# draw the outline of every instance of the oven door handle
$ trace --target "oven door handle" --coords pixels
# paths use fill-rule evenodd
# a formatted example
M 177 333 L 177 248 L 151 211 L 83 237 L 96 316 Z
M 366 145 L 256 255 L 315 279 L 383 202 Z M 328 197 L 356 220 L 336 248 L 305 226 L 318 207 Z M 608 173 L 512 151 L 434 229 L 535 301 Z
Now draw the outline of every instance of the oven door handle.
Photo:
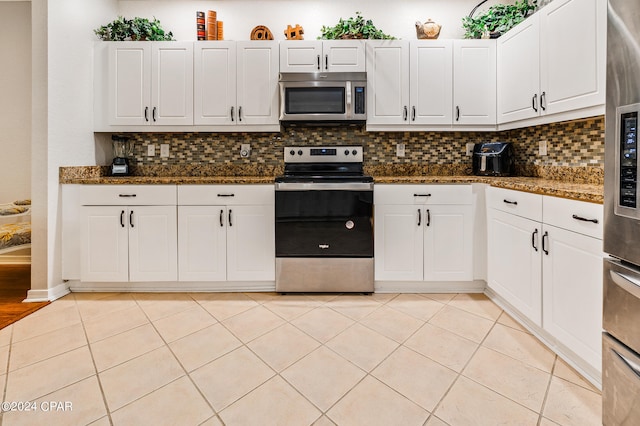
M 626 291 L 630 293 L 639 298 L 640 298 L 640 280 L 637 279 L 625 274 L 611 270 L 610 271 L 610 276 L 614 283 Z
M 640 378 L 640 365 L 630 360 L 624 356 L 619 353 L 619 352 L 612 348 L 610 349 L 625 365 L 625 366 L 633 372 L 637 378 Z
M 360 191 L 369 191 L 373 190 L 373 182 L 366 183 L 362 182 L 340 183 L 327 183 L 315 182 L 311 183 L 289 182 L 277 182 L 275 185 L 275 191 L 301 191 L 324 190 L 337 190 Z

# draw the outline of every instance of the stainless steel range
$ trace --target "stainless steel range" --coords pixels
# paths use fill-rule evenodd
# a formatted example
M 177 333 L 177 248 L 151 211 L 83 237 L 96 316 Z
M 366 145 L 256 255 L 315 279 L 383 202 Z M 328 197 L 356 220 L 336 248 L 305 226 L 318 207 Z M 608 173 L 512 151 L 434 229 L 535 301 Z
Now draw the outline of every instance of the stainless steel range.
M 322 147 L 285 147 L 284 152 L 285 174 L 276 178 L 275 191 L 276 292 L 356 292 L 369 293 L 374 291 L 373 228 L 373 178 L 363 174 L 363 149 L 359 146 L 326 146 Z

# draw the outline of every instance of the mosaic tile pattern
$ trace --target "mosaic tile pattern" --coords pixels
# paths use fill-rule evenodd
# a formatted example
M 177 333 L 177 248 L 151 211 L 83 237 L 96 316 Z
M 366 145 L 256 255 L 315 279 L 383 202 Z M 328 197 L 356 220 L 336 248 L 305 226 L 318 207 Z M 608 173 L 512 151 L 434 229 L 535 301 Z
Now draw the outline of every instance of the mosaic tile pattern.
M 561 166 L 565 167 L 604 166 L 604 116 L 584 120 L 551 124 L 499 132 L 366 132 L 362 127 L 331 127 L 285 128 L 281 133 L 136 133 L 128 135 L 133 138 L 135 163 L 142 166 L 157 165 L 187 165 L 226 164 L 245 165 L 258 163 L 273 167 L 282 165 L 282 150 L 286 145 L 325 145 L 336 144 L 365 146 L 365 165 L 405 164 L 416 164 L 443 165 L 455 164 L 469 166 L 470 158 L 465 155 L 465 144 L 490 141 L 513 141 L 516 145 L 517 160 L 523 172 L 530 173 L 534 166 Z M 170 144 L 170 158 L 146 157 L 148 144 L 155 144 L 157 153 L 162 143 Z M 241 143 L 250 143 L 252 148 L 250 159 L 240 158 L 240 147 Z M 537 156 L 540 139 L 548 142 L 548 155 L 543 157 Z M 406 157 L 395 157 L 397 143 L 405 143 Z

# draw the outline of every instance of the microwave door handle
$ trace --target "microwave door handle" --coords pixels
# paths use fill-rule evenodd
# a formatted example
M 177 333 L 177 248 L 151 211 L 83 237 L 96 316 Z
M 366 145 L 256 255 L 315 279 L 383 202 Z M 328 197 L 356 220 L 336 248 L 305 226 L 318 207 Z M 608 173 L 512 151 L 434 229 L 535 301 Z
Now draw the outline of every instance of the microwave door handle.
M 351 114 L 352 94 L 352 88 L 351 81 L 347 81 L 346 84 L 346 112 L 347 118 L 351 118 Z

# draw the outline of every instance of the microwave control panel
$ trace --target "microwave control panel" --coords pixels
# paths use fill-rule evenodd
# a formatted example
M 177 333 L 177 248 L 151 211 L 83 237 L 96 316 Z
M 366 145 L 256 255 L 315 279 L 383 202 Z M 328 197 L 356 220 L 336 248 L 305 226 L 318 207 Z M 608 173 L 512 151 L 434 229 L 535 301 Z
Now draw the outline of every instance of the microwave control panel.
M 355 100 L 354 105 L 354 114 L 361 115 L 365 114 L 365 87 L 361 86 L 354 86 L 354 96 Z

